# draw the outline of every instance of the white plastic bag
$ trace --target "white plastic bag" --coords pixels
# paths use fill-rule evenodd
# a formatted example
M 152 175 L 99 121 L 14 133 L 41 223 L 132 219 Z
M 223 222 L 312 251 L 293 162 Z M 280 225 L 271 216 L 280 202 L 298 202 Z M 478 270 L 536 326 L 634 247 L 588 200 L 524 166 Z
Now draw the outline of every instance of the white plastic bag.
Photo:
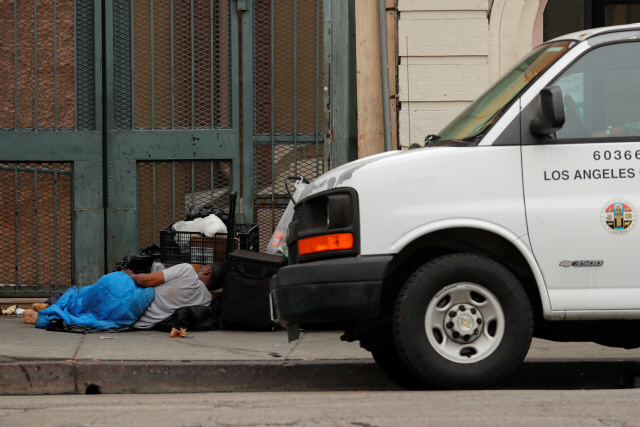
M 304 183 L 302 178 L 294 183 L 295 191 L 292 197 L 294 201 L 290 201 L 274 232 L 268 245 L 266 251 L 267 254 L 271 254 L 284 255 L 285 253 L 284 249 L 287 230 L 293 216 L 295 203 L 297 202 L 301 194 L 308 184 Z

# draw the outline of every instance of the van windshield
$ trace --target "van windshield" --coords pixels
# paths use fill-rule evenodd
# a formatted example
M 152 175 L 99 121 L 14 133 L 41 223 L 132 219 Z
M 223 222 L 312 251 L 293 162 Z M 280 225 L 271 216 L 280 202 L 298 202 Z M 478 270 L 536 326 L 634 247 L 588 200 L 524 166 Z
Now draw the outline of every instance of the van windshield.
M 438 146 L 472 146 L 478 144 L 515 98 L 535 79 L 547 69 L 569 49 L 572 41 L 559 41 L 537 47 L 511 69 L 499 80 L 441 131 L 439 135 L 431 137 L 431 141 Z

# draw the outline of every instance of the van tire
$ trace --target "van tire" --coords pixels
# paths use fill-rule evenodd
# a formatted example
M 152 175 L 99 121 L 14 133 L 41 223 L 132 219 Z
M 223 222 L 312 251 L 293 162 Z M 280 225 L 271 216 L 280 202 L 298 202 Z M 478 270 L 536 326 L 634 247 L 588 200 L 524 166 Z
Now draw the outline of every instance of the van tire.
M 394 341 L 400 358 L 424 388 L 453 389 L 469 389 L 490 387 L 501 381 L 513 372 L 526 355 L 530 345 L 533 331 L 533 316 L 530 302 L 524 289 L 516 277 L 506 267 L 487 257 L 474 254 L 459 253 L 444 256 L 433 260 L 420 267 L 404 284 L 396 301 L 393 322 Z M 467 344 L 456 331 L 470 326 L 471 339 Z M 481 316 L 484 311 L 487 322 L 482 322 Z M 469 334 L 465 334 L 464 339 L 469 341 Z
M 377 365 L 388 378 L 397 385 L 407 390 L 421 390 L 424 388 L 422 382 L 418 380 L 416 376 L 408 369 L 404 362 L 400 357 L 394 345 L 381 349 L 372 351 L 373 358 Z

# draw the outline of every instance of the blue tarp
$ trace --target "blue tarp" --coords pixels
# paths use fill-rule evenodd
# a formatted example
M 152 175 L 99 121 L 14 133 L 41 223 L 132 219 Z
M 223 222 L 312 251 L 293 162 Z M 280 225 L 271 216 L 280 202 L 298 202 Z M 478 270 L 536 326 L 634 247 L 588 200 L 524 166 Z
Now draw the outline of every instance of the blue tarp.
M 39 328 L 47 328 L 52 319 L 62 319 L 66 324 L 85 326 L 97 330 L 103 330 L 128 326 L 132 325 L 145 311 L 156 295 L 154 288 L 139 288 L 128 275 L 122 272 L 115 272 L 104 276 L 93 285 L 80 288 L 72 287 L 53 305 L 39 312 L 37 321 L 35 326 Z

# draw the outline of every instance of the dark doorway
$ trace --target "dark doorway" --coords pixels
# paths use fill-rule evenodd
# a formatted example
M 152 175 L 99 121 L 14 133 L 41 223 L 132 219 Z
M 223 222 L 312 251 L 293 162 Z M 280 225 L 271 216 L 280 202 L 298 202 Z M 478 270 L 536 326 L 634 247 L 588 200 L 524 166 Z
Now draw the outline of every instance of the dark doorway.
M 549 0 L 545 8 L 544 14 L 543 35 L 545 41 L 570 33 L 588 29 L 606 26 L 622 25 L 640 22 L 640 0 Z

